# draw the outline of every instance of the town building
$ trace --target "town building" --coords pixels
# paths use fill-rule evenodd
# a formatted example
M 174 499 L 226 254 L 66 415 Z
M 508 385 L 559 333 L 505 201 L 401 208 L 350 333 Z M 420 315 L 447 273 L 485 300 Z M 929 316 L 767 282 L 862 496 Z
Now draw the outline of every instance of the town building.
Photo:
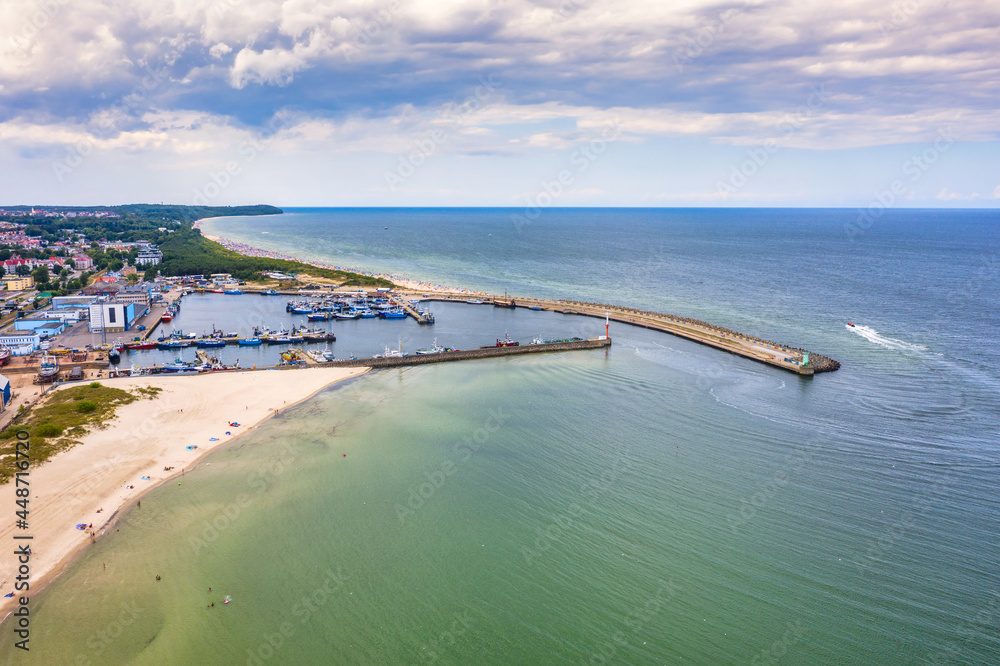
M 120 303 L 113 301 L 101 301 L 90 305 L 90 332 L 105 332 L 109 333 L 124 332 L 130 329 L 138 317 L 137 312 L 137 306 L 133 303 Z
M 88 256 L 84 254 L 75 254 L 72 258 L 77 269 L 83 271 L 90 271 L 94 266 L 93 260 Z
M 34 287 L 34 279 L 30 276 L 4 275 L 2 280 L 8 291 L 22 291 Z
M 163 254 L 158 248 L 153 247 L 140 250 L 137 255 L 135 262 L 137 266 L 142 266 L 155 265 L 161 263 L 163 259 Z
M 9 347 L 14 355 L 28 355 L 39 348 L 40 338 L 38 334 L 33 332 L 18 335 L 10 334 L 0 334 L 0 344 Z

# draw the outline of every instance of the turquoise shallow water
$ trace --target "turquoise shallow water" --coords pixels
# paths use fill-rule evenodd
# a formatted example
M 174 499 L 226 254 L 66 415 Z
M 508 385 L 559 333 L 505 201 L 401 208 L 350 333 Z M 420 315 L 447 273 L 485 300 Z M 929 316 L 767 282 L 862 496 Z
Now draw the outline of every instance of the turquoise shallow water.
M 870 287 L 830 283 L 822 267 L 880 252 L 851 245 L 801 257 L 797 283 L 779 262 L 757 270 L 759 280 L 744 283 L 759 305 L 729 319 L 728 285 L 709 281 L 683 295 L 723 325 L 766 318 L 778 338 L 826 352 L 845 363 L 840 372 L 804 379 L 649 331 L 616 325 L 612 350 L 382 371 L 325 392 L 208 459 L 179 486 L 161 487 L 36 600 L 31 653 L 16 658 L 31 663 L 455 663 L 996 663 L 1000 655 L 997 379 L 982 343 L 995 341 L 995 305 L 965 284 L 992 289 L 997 276 L 975 263 L 995 248 L 995 226 L 959 217 L 961 232 L 938 233 L 930 220 L 901 223 L 895 245 L 916 248 L 914 225 L 921 229 L 923 252 L 895 250 L 863 266 Z M 585 334 L 595 320 L 455 305 L 440 311 L 435 335 L 492 339 L 502 326 L 523 339 L 544 328 Z M 729 221 L 728 241 L 763 254 L 786 233 L 778 226 L 747 232 L 746 219 Z M 667 220 L 646 223 L 684 255 L 700 241 Z M 715 259 L 724 278 L 756 270 L 744 247 Z M 666 278 L 659 289 L 620 288 L 624 301 L 676 299 Z M 843 311 L 873 331 L 864 337 L 843 327 Z M 626 271 L 631 258 L 622 255 L 599 271 Z M 801 310 L 785 307 L 793 292 L 809 292 Z M 817 238 L 833 235 L 829 220 L 811 232 Z M 939 270 L 943 255 L 969 258 Z M 11 645 L 4 643 L 0 659 L 13 664 Z M 544 282 L 545 275 L 525 269 L 525 280 Z M 619 228 L 608 243 L 625 243 Z

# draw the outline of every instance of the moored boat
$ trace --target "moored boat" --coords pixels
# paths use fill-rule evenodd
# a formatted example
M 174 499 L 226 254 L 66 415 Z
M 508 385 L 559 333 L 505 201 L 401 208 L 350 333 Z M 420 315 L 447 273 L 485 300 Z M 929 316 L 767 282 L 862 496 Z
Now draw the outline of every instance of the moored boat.
M 505 337 L 503 340 L 497 339 L 495 347 L 508 347 L 519 346 L 519 342 L 510 339 L 508 334 L 505 331 Z
M 42 383 L 49 383 L 55 381 L 59 374 L 59 366 L 57 358 L 52 355 L 46 355 L 42 357 L 39 368 L 38 381 Z
M 258 346 L 262 344 L 262 340 L 258 337 L 255 336 L 251 338 L 244 338 L 238 339 L 238 346 Z
M 261 295 L 277 295 L 280 293 L 279 292 L 273 289 L 266 289 L 261 292 L 260 291 Z
M 0 368 L 7 364 L 10 360 L 12 356 L 12 352 L 11 348 L 5 345 L 0 345 Z

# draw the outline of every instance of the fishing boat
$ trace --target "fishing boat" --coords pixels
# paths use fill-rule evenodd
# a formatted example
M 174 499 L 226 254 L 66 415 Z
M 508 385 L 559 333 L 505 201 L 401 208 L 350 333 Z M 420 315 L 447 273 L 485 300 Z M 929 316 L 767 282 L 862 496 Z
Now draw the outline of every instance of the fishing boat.
M 516 305 L 514 300 L 512 297 L 508 302 L 507 297 L 507 292 L 505 291 L 504 299 L 501 301 L 494 298 L 494 307 L 509 309 L 515 309 Z
M 163 322 L 168 322 L 172 321 L 173 317 L 173 313 L 167 312 L 161 316 L 160 320 Z
M 120 363 L 121 357 L 119 349 L 113 346 L 108 352 L 108 359 L 109 363 L 116 365 Z
M 265 344 L 289 344 L 294 340 L 288 335 L 269 335 L 262 338 L 262 339 Z
M 376 318 L 377 314 L 369 308 L 361 309 L 357 313 L 360 318 Z
M 266 289 L 261 292 L 260 291 L 261 295 L 279 295 L 279 291 L 272 289 Z
M 505 337 L 503 340 L 497 339 L 495 347 L 508 347 L 519 346 L 519 342 L 510 339 L 508 334 L 505 331 Z
M 529 309 L 535 311 L 540 311 L 543 309 L 539 306 L 530 306 Z
M 157 349 L 157 343 L 149 341 L 136 341 L 138 342 L 126 343 L 124 348 L 128 351 L 146 350 Z
M 291 307 L 290 312 L 293 314 L 310 314 L 314 312 L 313 306 L 300 305 L 296 305 Z
M 385 319 L 404 319 L 408 316 L 404 309 L 398 308 L 399 309 L 386 310 L 378 314 L 378 316 Z
M 334 317 L 331 313 L 327 311 L 314 311 L 309 314 L 307 318 L 310 321 L 329 321 Z
M 227 344 L 224 340 L 217 338 L 204 338 L 196 341 L 195 345 L 202 348 L 213 347 L 223 347 Z
M 323 351 L 322 355 L 325 361 L 329 362 L 335 360 L 334 351 L 330 349 L 328 345 L 324 351 Z
M 387 347 L 386 346 L 384 354 L 377 354 L 372 357 L 375 358 L 399 358 L 407 356 L 400 351 L 402 350 L 392 350 Z
M 438 345 L 436 337 L 434 340 L 433 347 L 429 349 L 418 349 L 415 353 L 419 355 L 423 355 L 438 354 L 438 353 L 455 351 L 457 351 L 451 348 Z
M 241 295 L 245 293 L 243 290 L 237 289 L 228 289 L 230 290 L 225 290 L 224 293 L 230 295 Z
M 170 373 L 197 372 L 198 368 L 195 364 L 184 362 L 180 357 L 176 357 L 174 362 L 163 366 L 163 372 Z
M 359 318 L 359 315 L 355 312 L 340 312 L 336 313 L 336 320 L 354 320 Z
M 259 337 L 255 336 L 251 338 L 246 338 L 238 339 L 238 346 L 258 346 L 262 344 L 262 341 Z
M 41 360 L 37 380 L 42 383 L 49 383 L 54 381 L 58 378 L 59 372 L 59 366 L 57 358 L 52 355 L 44 355 Z
M 334 333 L 330 332 L 321 331 L 319 332 L 314 332 L 302 333 L 301 336 L 304 341 L 313 342 L 329 342 L 336 341 L 336 337 Z
M 192 342 L 188 340 L 174 338 L 172 339 L 167 339 L 156 343 L 157 349 L 172 349 L 183 348 L 192 346 Z
M 5 345 L 0 345 L 0 368 L 7 364 L 10 360 L 12 356 L 12 352 L 11 348 Z

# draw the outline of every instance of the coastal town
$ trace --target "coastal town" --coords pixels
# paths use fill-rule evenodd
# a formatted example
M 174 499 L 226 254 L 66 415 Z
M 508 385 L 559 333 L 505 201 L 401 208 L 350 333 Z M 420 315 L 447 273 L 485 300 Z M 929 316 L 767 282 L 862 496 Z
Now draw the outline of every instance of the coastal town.
M 37 558 L 39 570 L 47 575 L 109 527 L 103 506 L 123 507 L 138 499 L 147 488 L 183 473 L 211 451 L 327 386 L 375 369 L 543 353 L 606 349 L 612 344 L 611 322 L 657 330 L 803 376 L 838 369 L 839 363 L 824 356 L 680 316 L 607 304 L 481 293 L 321 264 L 312 264 L 235 241 L 201 234 L 199 219 L 210 215 L 247 214 L 248 209 L 200 211 L 192 220 L 184 206 L 140 214 L 108 210 L 78 211 L 36 209 L 0 212 L 0 269 L 4 270 L 0 332 L 0 439 L 19 429 L 41 434 L 46 463 L 37 472 L 50 488 L 75 498 L 52 508 L 42 529 L 53 553 Z M 466 317 L 517 324 L 517 309 L 539 323 L 547 316 L 550 335 L 519 339 L 497 329 L 494 339 L 449 325 L 447 319 Z M 91 469 L 96 462 L 103 471 L 91 478 L 90 492 L 73 494 L 81 469 Z M 100 415 L 88 422 L 85 409 L 66 422 L 59 409 L 68 399 Z M 207 440 L 176 447 L 194 431 L 216 433 Z M 122 450 L 122 433 L 142 432 L 141 442 Z M 237 404 L 244 407 L 220 421 L 217 406 Z M 403 337 L 428 340 L 422 347 L 403 349 Z M 156 397 L 155 404 L 171 406 L 152 412 L 140 401 Z M 103 405 L 85 399 L 110 391 Z M 114 430 L 93 429 L 114 418 Z M 64 527 L 75 523 L 83 538 Z M 465 339 L 460 350 L 450 338 Z M 87 448 L 74 445 L 84 435 Z M 433 308 L 448 314 L 440 321 Z M 567 325 L 585 335 L 567 333 Z

